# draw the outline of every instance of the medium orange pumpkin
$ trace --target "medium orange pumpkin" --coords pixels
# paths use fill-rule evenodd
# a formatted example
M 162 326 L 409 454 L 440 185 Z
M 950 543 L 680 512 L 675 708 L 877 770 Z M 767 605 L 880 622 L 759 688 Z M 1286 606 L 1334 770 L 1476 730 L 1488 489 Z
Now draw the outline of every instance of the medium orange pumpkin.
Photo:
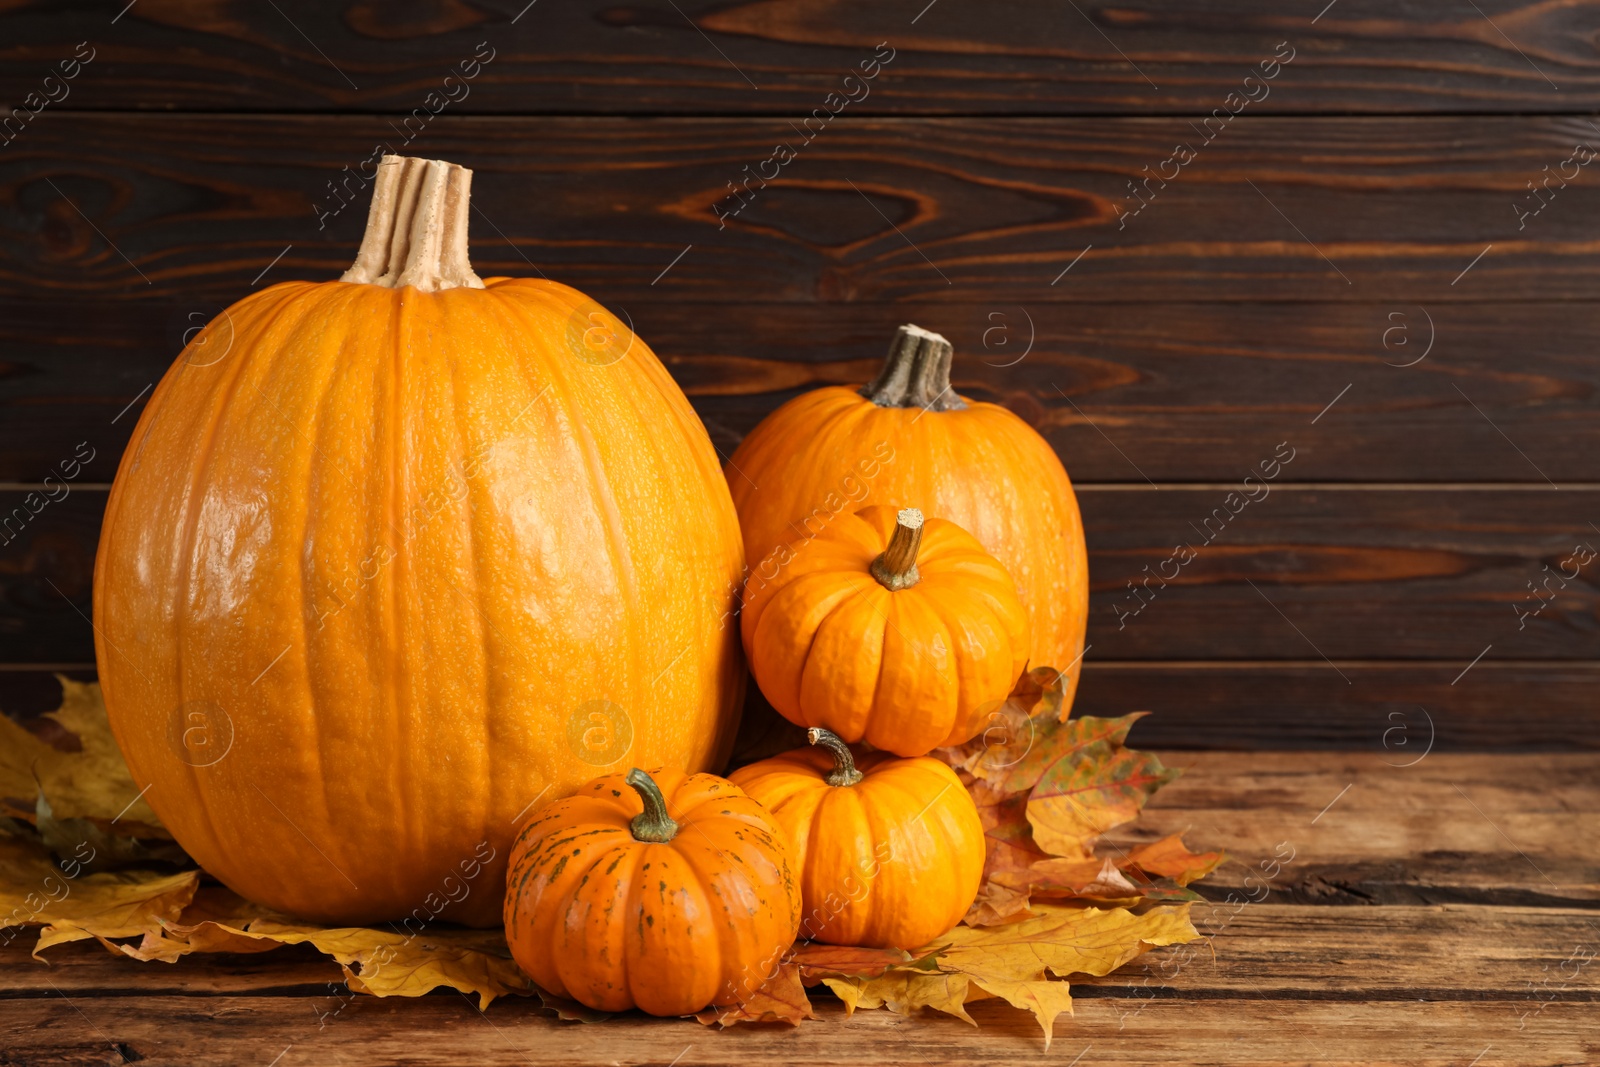
M 979 889 L 985 858 L 984 833 L 974 801 L 949 766 L 931 757 L 900 759 L 881 752 L 858 755 L 830 731 L 814 728 L 807 732 L 812 748 L 799 749 L 735 770 L 729 778 L 765 807 L 792 841 L 803 901 L 802 936 L 831 944 L 918 948 L 955 926 L 971 906 Z
M 951 346 L 943 337 L 910 325 L 900 327 L 879 376 L 865 388 L 825 387 L 794 398 L 769 415 L 741 443 L 725 467 L 740 518 L 751 579 L 769 578 L 778 568 L 770 555 L 780 546 L 811 537 L 867 504 L 920 508 L 968 529 L 1010 572 L 1032 625 L 1030 663 L 1066 671 L 1066 713 L 1077 685 L 1088 607 L 1087 562 L 1079 509 L 1067 473 L 1049 444 L 1017 416 L 996 404 L 964 400 L 950 384 Z
M 685 1015 L 709 1005 L 743 1003 L 769 978 L 796 937 L 800 903 L 790 845 L 764 809 L 730 782 L 711 775 L 656 771 L 653 776 L 637 769 L 596 779 L 573 796 L 546 806 L 525 824 L 513 846 L 504 910 L 507 940 L 517 964 L 542 988 L 599 1010 L 616 1011 L 637 1007 L 653 1015 Z
M 740 626 L 747 657 L 761 691 L 780 714 L 799 725 L 825 727 L 850 742 L 861 741 L 902 756 L 922 756 L 936 747 L 963 743 L 982 730 L 993 711 L 1006 699 L 1026 665 L 1029 641 L 1028 621 L 1009 574 L 973 537 L 954 523 L 923 517 L 920 511 L 876 506 L 836 519 L 811 539 L 777 555 L 780 565 L 771 581 L 755 574 L 746 585 Z
M 114 735 L 149 803 L 196 862 L 246 898 L 323 923 L 368 923 L 420 914 L 479 925 L 496 924 L 514 818 L 539 796 L 561 797 L 609 766 L 665 762 L 695 770 L 721 765 L 730 749 L 744 677 L 736 633 L 722 624 L 743 566 L 735 514 L 710 441 L 684 396 L 643 341 L 581 292 L 544 280 L 477 278 L 466 258 L 470 171 L 437 161 L 386 157 L 378 171 L 369 226 L 356 264 L 340 281 L 280 283 L 234 304 L 190 343 L 154 392 L 124 456 L 107 505 L 93 595 L 100 675 Z M 461 897 L 450 885 L 484 856 L 492 857 Z

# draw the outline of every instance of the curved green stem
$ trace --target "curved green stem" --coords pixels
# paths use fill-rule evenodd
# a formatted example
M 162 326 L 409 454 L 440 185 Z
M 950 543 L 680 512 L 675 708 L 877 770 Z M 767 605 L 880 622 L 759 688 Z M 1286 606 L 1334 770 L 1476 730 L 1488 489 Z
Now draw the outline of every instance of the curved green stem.
M 671 841 L 679 831 L 679 825 L 669 816 L 664 796 L 654 780 L 645 772 L 634 767 L 627 774 L 625 781 L 638 792 L 643 803 L 643 812 L 631 820 L 630 829 L 635 839 L 642 842 L 663 843 Z
M 826 777 L 826 782 L 831 786 L 848 787 L 859 783 L 864 776 L 855 765 L 853 756 L 847 744 L 837 734 L 822 728 L 810 728 L 807 732 L 807 739 L 810 744 L 823 746 L 829 750 L 834 760 L 834 768 Z

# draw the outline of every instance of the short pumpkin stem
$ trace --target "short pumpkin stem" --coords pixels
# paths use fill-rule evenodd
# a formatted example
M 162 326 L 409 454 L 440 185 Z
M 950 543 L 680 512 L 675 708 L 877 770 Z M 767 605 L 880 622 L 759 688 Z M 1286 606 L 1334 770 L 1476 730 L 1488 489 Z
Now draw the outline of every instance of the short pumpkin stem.
M 917 509 L 911 508 L 898 511 L 896 528 L 885 551 L 875 558 L 870 566 L 870 572 L 879 583 L 892 591 L 898 591 L 917 584 L 920 577 L 916 565 L 924 524 L 923 514 Z
M 663 843 L 671 841 L 679 831 L 679 824 L 669 816 L 664 796 L 654 780 L 645 772 L 634 767 L 627 774 L 625 781 L 638 792 L 643 803 L 643 812 L 631 820 L 630 829 L 634 838 L 642 842 Z
M 484 288 L 484 282 L 471 270 L 467 239 L 470 205 L 471 170 L 444 161 L 385 155 L 378 166 L 367 225 L 356 261 L 340 280 L 398 288 L 410 285 L 425 293 L 459 287 Z
M 845 787 L 852 786 L 860 782 L 864 776 L 855 765 L 853 756 L 847 744 L 836 734 L 826 729 L 813 727 L 807 730 L 807 741 L 812 745 L 821 745 L 829 750 L 834 760 L 834 767 L 824 779 L 831 786 Z
M 880 407 L 914 407 L 934 411 L 960 410 L 968 406 L 951 387 L 950 377 L 953 349 L 949 341 L 940 335 L 909 324 L 899 327 L 878 376 L 859 392 Z

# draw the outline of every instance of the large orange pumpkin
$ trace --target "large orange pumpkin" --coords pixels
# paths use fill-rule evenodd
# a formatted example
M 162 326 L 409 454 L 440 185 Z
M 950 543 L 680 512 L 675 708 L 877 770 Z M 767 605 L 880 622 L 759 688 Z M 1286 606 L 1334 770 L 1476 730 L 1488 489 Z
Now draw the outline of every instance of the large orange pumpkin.
M 836 520 L 784 562 L 773 581 L 752 578 L 746 585 L 740 627 L 750 668 L 764 695 L 778 712 L 800 726 L 825 728 L 848 742 L 863 741 L 901 756 L 923 756 L 937 747 L 962 744 L 979 732 L 1010 694 L 1028 659 L 1028 623 L 1011 578 L 968 532 L 943 519 L 927 519 L 917 510 L 875 506 Z
M 779 565 L 771 556 L 777 547 L 813 537 L 837 519 L 870 504 L 920 508 L 969 530 L 1011 573 L 1032 626 L 1031 664 L 1066 670 L 1066 712 L 1077 684 L 1087 615 L 1088 577 L 1081 517 L 1068 475 L 1047 441 L 1003 406 L 961 398 L 950 386 L 951 345 L 943 337 L 910 325 L 900 327 L 879 376 L 865 388 L 825 387 L 794 398 L 775 411 L 745 437 L 726 465 L 730 486 L 740 518 L 751 579 L 770 578 Z
M 664 763 L 696 770 L 720 765 L 730 748 L 744 676 L 736 628 L 724 625 L 743 564 L 736 519 L 712 446 L 686 399 L 642 340 L 582 293 L 546 280 L 476 278 L 465 256 L 470 171 L 435 161 L 387 157 L 379 168 L 368 230 L 355 266 L 339 282 L 283 282 L 234 304 L 187 347 L 153 394 L 124 456 L 107 505 L 93 597 L 99 669 L 114 734 L 144 795 L 180 843 L 207 870 L 249 899 L 320 922 L 367 923 L 419 915 L 489 926 L 499 921 L 507 850 L 517 815 L 538 798 L 562 796 L 608 767 Z M 446 889 L 491 856 L 464 894 Z
M 803 901 L 802 936 L 831 944 L 917 948 L 951 929 L 967 913 L 979 890 L 987 849 L 981 819 L 971 795 L 948 765 L 932 757 L 897 758 L 881 751 L 857 755 L 831 731 L 814 728 L 806 733 L 813 748 L 797 749 L 734 771 L 729 778 L 768 810 L 792 841 Z
M 521 831 L 513 847 L 504 907 L 507 940 L 517 964 L 544 989 L 600 1010 L 617 1011 L 635 1007 L 654 1015 L 684 1015 L 708 1006 L 744 1003 L 778 968 L 799 927 L 800 899 L 789 841 L 766 810 L 730 782 L 712 775 L 659 770 L 652 776 L 636 768 L 625 775 L 608 775 L 538 812 Z

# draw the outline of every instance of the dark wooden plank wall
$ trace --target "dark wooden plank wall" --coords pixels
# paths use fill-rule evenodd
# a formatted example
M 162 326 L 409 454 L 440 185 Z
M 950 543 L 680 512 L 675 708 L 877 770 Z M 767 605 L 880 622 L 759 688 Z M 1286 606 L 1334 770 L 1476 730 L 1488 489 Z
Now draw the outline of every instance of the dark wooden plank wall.
M 1600 3 L 1397 5 L 1376 0 L 1098 3 L 795 0 L 710 4 L 418 0 L 338 3 L 141 0 L 132 5 L 21 1 L 0 10 L 0 101 L 26 109 L 0 132 L 0 519 L 23 513 L 0 543 L 0 708 L 27 713 L 52 701 L 51 669 L 91 672 L 90 581 L 103 495 L 145 395 L 193 328 L 257 284 L 332 276 L 352 259 L 368 197 L 349 176 L 378 143 L 475 167 L 474 260 L 481 273 L 546 273 L 625 311 L 684 386 L 724 454 L 774 405 L 817 384 L 865 380 L 894 324 L 912 320 L 953 337 L 961 391 L 1009 405 L 1052 440 L 1078 484 L 1092 553 L 1093 601 L 1081 707 L 1100 714 L 1151 707 L 1141 739 L 1177 747 L 1600 747 L 1600 437 L 1600 253 Z M 1193 563 L 1153 595 L 1128 588 L 1204 527 L 1243 474 L 1284 446 L 1295 455 L 1269 496 L 1230 518 Z M 732 218 L 730 194 L 781 142 L 798 154 Z M 37 509 L 41 479 L 78 459 L 70 494 Z M 801 125 L 833 92 L 857 96 L 827 122 Z

